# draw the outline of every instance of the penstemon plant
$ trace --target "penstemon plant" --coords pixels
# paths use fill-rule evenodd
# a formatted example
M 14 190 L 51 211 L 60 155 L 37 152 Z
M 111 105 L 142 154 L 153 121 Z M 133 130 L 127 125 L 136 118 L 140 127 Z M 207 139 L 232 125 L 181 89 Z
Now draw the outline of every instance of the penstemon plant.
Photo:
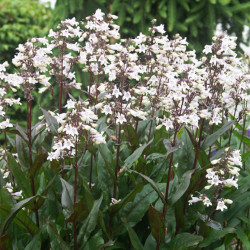
M 0 128 L 5 138 L 0 153 L 0 249 L 89 249 L 218 249 L 249 248 L 249 168 L 249 139 L 246 132 L 249 122 L 249 69 L 247 63 L 234 52 L 236 38 L 226 34 L 213 37 L 213 44 L 205 46 L 202 57 L 198 58 L 195 52 L 188 50 L 188 42 L 177 34 L 171 39 L 167 36 L 163 25 L 157 25 L 154 19 L 148 35 L 139 34 L 136 38 L 120 39 L 119 26 L 115 24 L 116 16 L 110 14 L 106 16 L 100 9 L 80 23 L 73 18 L 61 22 L 55 31 L 50 30 L 48 38 L 33 38 L 18 46 L 13 62 L 16 68 L 16 74 L 7 74 L 6 63 L 0 65 Z M 32 125 L 32 103 L 36 101 L 34 93 L 51 95 L 55 106 L 41 107 L 40 122 Z M 12 104 L 27 105 L 27 128 L 23 128 L 7 117 Z M 77 83 L 76 72 L 80 68 L 87 77 L 89 82 Z

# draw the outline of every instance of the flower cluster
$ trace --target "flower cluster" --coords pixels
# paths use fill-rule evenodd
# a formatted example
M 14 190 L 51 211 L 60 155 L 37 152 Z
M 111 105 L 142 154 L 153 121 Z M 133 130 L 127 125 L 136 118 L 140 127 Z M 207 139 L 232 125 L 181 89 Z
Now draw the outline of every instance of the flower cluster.
M 103 133 L 99 133 L 96 129 L 98 125 L 95 123 L 98 119 L 97 115 L 88 107 L 89 103 L 82 101 L 76 101 L 69 99 L 65 107 L 68 109 L 67 113 L 63 113 L 55 115 L 55 117 L 60 125 L 58 131 L 58 135 L 54 139 L 53 152 L 49 153 L 48 160 L 52 161 L 53 159 L 57 160 L 66 156 L 71 158 L 75 156 L 75 151 L 76 145 L 80 143 L 80 138 L 84 138 L 85 147 L 90 143 L 100 144 L 101 143 L 105 143 L 105 139 Z
M 15 74 L 10 74 L 6 73 L 6 68 L 9 64 L 6 62 L 2 64 L 0 64 L 0 117 L 2 121 L 0 123 L 0 129 L 4 129 L 6 128 L 13 127 L 13 124 L 10 123 L 10 119 L 5 117 L 7 107 L 12 105 L 15 104 L 21 105 L 20 100 L 20 98 L 16 99 L 7 94 L 11 90 L 16 93 L 16 90 L 19 86 L 22 79 L 21 79 Z
M 205 186 L 205 191 L 213 187 L 214 189 L 214 195 L 213 200 L 217 202 L 216 210 L 220 210 L 222 211 L 227 208 L 224 203 L 232 204 L 233 201 L 229 199 L 219 198 L 223 188 L 228 188 L 233 187 L 238 188 L 238 179 L 240 168 L 238 168 L 242 166 L 241 158 L 239 150 L 231 150 L 230 148 L 226 148 L 225 153 L 222 154 L 221 158 L 211 161 L 212 167 L 206 170 L 207 174 L 206 173 L 207 183 L 210 185 Z M 212 206 L 212 202 L 209 199 L 205 194 L 200 194 L 199 198 L 191 196 L 193 198 L 188 203 L 191 204 L 201 201 L 203 201 L 204 205 L 208 206 Z

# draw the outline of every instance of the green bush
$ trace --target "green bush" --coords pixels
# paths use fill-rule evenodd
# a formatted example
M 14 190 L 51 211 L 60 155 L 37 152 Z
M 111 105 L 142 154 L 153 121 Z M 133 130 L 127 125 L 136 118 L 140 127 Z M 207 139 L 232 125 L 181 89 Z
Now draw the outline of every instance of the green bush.
M 0 53 L 1 61 L 10 61 L 13 56 L 15 52 L 16 47 L 21 43 L 25 43 L 29 38 L 36 37 L 44 36 L 48 30 L 46 26 L 47 22 L 51 15 L 51 10 L 46 6 L 35 1 L 25 0 L 1 0 L 0 5 L 0 42 L 1 44 L 0 49 Z

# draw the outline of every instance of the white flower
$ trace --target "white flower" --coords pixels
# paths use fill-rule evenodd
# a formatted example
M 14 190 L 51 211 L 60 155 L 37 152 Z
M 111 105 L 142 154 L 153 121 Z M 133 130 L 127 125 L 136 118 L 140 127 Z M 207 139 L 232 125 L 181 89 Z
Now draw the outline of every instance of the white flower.
M 110 206 L 114 205 L 121 201 L 121 199 L 117 200 L 115 198 L 111 198 L 111 201 Z
M 112 110 L 110 106 L 109 105 L 105 105 L 102 111 L 104 114 L 105 112 L 105 115 L 111 114 L 112 116 Z
M 212 206 L 212 204 L 209 198 L 208 197 L 204 197 L 206 198 L 203 200 L 204 205 L 208 206 L 206 207 Z
M 155 28 L 159 33 L 163 34 L 167 31 L 164 30 L 164 26 L 162 23 L 160 26 L 156 26 Z
M 122 124 L 127 121 L 124 115 L 119 113 L 118 113 L 116 122 L 120 124 Z
M 237 183 L 238 179 L 234 180 L 234 178 L 233 176 L 230 180 L 230 178 L 223 181 L 224 185 L 228 187 L 234 186 L 235 187 L 238 189 L 238 184 Z
M 116 97 L 117 98 L 122 95 L 122 94 L 119 89 L 115 86 L 113 90 L 112 95 Z
M 194 197 L 192 194 L 191 197 L 192 199 L 188 201 L 189 205 L 190 205 L 197 202 L 201 201 L 203 200 L 197 197 Z
M 221 200 L 217 202 L 217 205 L 216 210 L 219 210 L 224 211 L 222 210 L 227 209 L 227 205 L 226 207 L 224 201 Z
M 126 92 L 125 90 L 123 97 L 123 100 L 130 101 L 128 100 L 132 97 L 131 96 L 130 92 Z

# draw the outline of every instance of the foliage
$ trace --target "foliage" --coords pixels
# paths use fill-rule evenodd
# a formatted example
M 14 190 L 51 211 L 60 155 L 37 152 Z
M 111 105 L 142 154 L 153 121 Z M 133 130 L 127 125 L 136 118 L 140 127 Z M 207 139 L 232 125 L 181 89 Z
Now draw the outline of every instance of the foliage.
M 154 0 L 137 1 L 127 0 L 116 0 L 112 1 L 108 0 L 79 0 L 75 1 L 67 0 L 57 0 L 54 15 L 53 23 L 57 23 L 64 18 L 75 16 L 79 20 L 93 13 L 96 8 L 100 8 L 106 13 L 110 12 L 119 16 L 118 24 L 121 26 L 121 32 L 123 37 L 129 37 L 137 35 L 140 32 L 147 34 L 150 23 L 155 18 L 165 25 L 168 35 L 172 36 L 177 33 L 184 37 L 186 37 L 191 44 L 191 48 L 195 48 L 200 53 L 205 44 L 210 43 L 217 24 L 222 23 L 222 30 L 227 30 L 228 34 L 236 35 L 238 38 L 237 44 L 244 42 L 242 34 L 245 25 L 249 26 L 250 17 L 249 12 L 250 8 L 250 4 L 248 0 L 195 0 L 162 0 L 158 1 Z M 248 34 L 246 45 L 250 38 Z
M 8 63 L 0 64 L 0 129 L 5 139 L 0 151 L 0 249 L 171 249 L 218 249 L 249 248 L 249 208 L 250 202 L 249 139 L 247 129 L 249 125 L 249 69 L 234 51 L 236 46 L 235 37 L 224 35 L 213 37 L 213 44 L 205 46 L 201 59 L 197 59 L 194 51 L 187 50 L 187 41 L 178 35 L 170 40 L 165 34 L 164 26 L 152 22 L 148 35 L 141 35 L 128 39 L 120 39 L 119 26 L 115 24 L 116 16 L 110 14 L 106 16 L 99 9 L 80 24 L 73 18 L 62 21 L 55 30 L 50 30 L 48 38 L 33 38 L 18 46 L 17 53 L 12 61 L 15 66 L 15 73 L 8 73 Z M 16 105 L 24 106 L 26 110 L 26 128 L 9 118 L 9 110 Z M 53 106 L 39 101 L 41 117 L 37 118 L 33 103 L 39 96 L 52 98 Z M 88 74 L 88 88 L 77 81 L 75 71 L 77 67 Z M 59 92 L 58 98 L 52 94 Z
M 15 54 L 15 50 L 18 44 L 26 42 L 28 38 L 44 36 L 47 33 L 48 29 L 46 26 L 48 21 L 51 16 L 51 12 L 49 8 L 41 4 L 36 1 L 24 0 L 21 1 L 17 0 L 1 0 L 0 7 L 0 39 L 1 43 L 0 52 L 1 62 L 8 61 L 9 63 Z

